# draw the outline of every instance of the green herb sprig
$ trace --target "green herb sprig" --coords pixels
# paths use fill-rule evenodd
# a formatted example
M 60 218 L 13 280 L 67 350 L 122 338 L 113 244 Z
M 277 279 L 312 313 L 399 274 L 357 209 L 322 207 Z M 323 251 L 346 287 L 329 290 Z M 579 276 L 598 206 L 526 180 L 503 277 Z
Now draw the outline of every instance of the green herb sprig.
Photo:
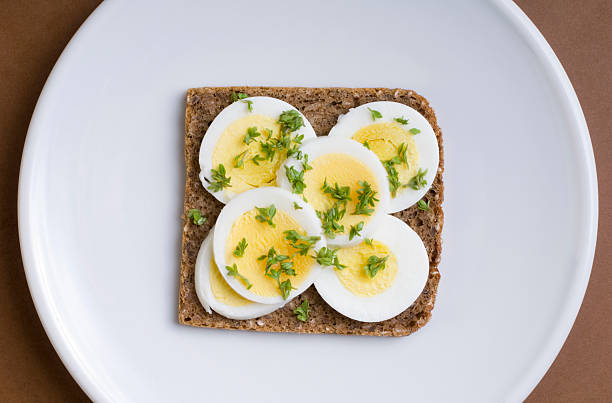
M 248 150 L 246 150 L 241 153 L 235 156 L 233 160 L 233 164 L 234 168 L 242 168 L 244 165 L 244 159 L 246 155 L 247 151 Z
M 397 190 L 402 186 L 399 180 L 399 176 L 398 172 L 395 167 L 394 159 L 398 157 L 395 157 L 389 160 L 383 161 L 383 165 L 386 171 L 389 184 L 389 190 L 393 197 L 395 197 L 397 193 Z
M 243 281 L 247 289 L 251 289 L 252 285 L 248 279 L 244 276 L 239 273 L 238 270 L 237 266 L 235 263 L 231 266 L 225 266 L 228 275 L 234 277 L 238 278 Z
M 418 209 L 425 211 L 431 211 L 430 205 L 430 201 L 428 199 L 426 203 L 425 200 L 422 199 L 418 201 L 417 204 Z
M 240 101 L 243 102 L 247 104 L 247 108 L 251 113 L 253 109 L 252 105 L 254 101 L 244 99 L 249 97 L 246 93 L 245 93 L 232 91 L 231 96 L 231 101 L 234 102 Z
M 298 194 L 302 194 L 306 186 L 304 179 L 304 170 L 298 170 L 292 166 L 285 166 L 285 170 L 286 176 L 292 187 L 292 193 Z
M 308 160 L 309 158 L 307 154 L 304 154 L 304 160 L 302 163 L 302 167 L 304 172 L 305 172 L 309 170 L 313 169 L 311 165 L 308 164 Z
M 355 210 L 352 214 L 355 215 L 365 215 L 370 216 L 374 211 L 375 203 L 380 200 L 375 197 L 377 192 L 372 190 L 370 184 L 366 181 L 359 181 L 360 188 L 361 189 L 357 190 L 358 200 Z
M 281 128 L 281 133 L 290 133 L 298 130 L 300 127 L 305 126 L 303 119 L 300 113 L 296 110 L 288 110 L 282 112 L 279 117 L 278 122 Z
M 299 306 L 292 312 L 297 315 L 296 316 L 299 321 L 306 322 L 309 318 L 309 303 L 308 299 L 304 299 L 300 306 Z
M 356 236 L 361 236 L 360 231 L 362 231 L 364 226 L 364 222 L 362 221 L 355 225 L 350 227 L 349 238 L 349 240 L 351 240 Z
M 283 274 L 295 277 L 296 273 L 293 267 L 293 262 L 289 261 L 289 256 L 278 254 L 272 246 L 268 251 L 268 253 L 260 256 L 257 260 L 262 260 L 266 259 L 265 275 L 276 280 L 283 299 L 287 299 L 292 289 L 296 289 L 291 285 L 291 281 L 287 279 L 281 282 L 279 277 Z M 273 266 L 278 264 L 278 269 L 273 269 Z
M 231 177 L 226 177 L 226 170 L 223 164 L 219 164 L 218 169 L 211 169 L 211 176 L 212 180 L 210 182 L 208 189 L 214 192 L 219 191 L 226 187 L 231 187 L 230 180 L 231 182 Z
M 233 252 L 233 255 L 237 257 L 243 257 L 248 244 L 245 238 L 243 237 L 242 239 L 237 245 Z
M 426 176 L 428 170 L 423 171 L 419 167 L 417 174 L 413 177 L 410 180 L 407 185 L 409 187 L 415 190 L 419 190 L 427 185 L 427 181 L 425 179 L 425 174 Z
M 394 118 L 394 122 L 395 121 L 403 125 L 404 125 L 408 124 L 409 120 L 404 118 L 403 115 L 402 117 L 398 117 Z
M 344 225 L 340 225 L 339 221 L 343 218 L 346 212 L 344 208 L 340 209 L 338 203 L 335 203 L 331 208 L 324 212 L 320 211 L 316 211 L 317 216 L 318 216 L 322 223 L 322 228 L 326 236 L 331 239 L 335 238 L 335 234 L 344 232 Z
M 187 214 L 188 218 L 191 218 L 194 224 L 199 226 L 203 225 L 206 221 L 206 217 L 202 216 L 201 211 L 198 209 L 190 209 Z
M 338 249 L 330 248 L 326 247 L 322 247 L 322 248 L 318 250 L 314 256 L 312 256 L 316 261 L 316 262 L 322 266 L 332 266 L 339 270 L 341 270 L 347 266 L 342 264 L 339 261 L 337 254 Z
M 313 247 L 315 243 L 321 239 L 319 236 L 306 236 L 301 234 L 294 230 L 288 230 L 283 232 L 285 239 L 289 241 L 292 247 L 296 249 L 296 253 L 303 256 L 307 254 L 309 250 Z
M 256 141 L 254 139 L 261 136 L 261 135 L 262 134 L 257 131 L 257 127 L 249 127 L 245 136 L 243 140 L 243 142 L 248 146 L 251 142 Z
M 372 109 L 368 107 L 367 109 L 370 111 L 371 117 L 374 122 L 375 120 L 383 117 L 381 113 L 379 111 L 375 110 Z
M 277 211 L 277 210 L 274 204 L 269 205 L 271 206 L 260 208 L 261 207 L 256 207 L 257 210 L 259 214 L 255 216 L 256 220 L 263 223 L 267 223 L 271 226 L 275 228 L 276 226 L 274 222 L 273 223 L 273 219 Z
M 374 278 L 379 271 L 384 269 L 389 256 L 388 255 L 383 258 L 378 257 L 373 255 L 368 258 L 365 268 L 366 275 L 370 278 Z
M 322 192 L 326 194 L 330 194 L 333 199 L 338 200 L 344 207 L 347 202 L 353 200 L 350 196 L 350 186 L 339 186 L 337 181 L 334 186 L 329 186 L 325 177 L 324 182 L 321 188 Z

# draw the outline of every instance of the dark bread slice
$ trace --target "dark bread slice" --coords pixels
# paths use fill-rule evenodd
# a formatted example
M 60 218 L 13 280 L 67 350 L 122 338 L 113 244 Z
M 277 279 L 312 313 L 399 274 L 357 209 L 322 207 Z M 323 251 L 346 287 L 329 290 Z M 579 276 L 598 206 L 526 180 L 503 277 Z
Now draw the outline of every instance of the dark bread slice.
M 185 142 L 186 182 L 185 186 L 179 304 L 178 311 L 179 323 L 202 327 L 278 332 L 349 334 L 384 336 L 404 336 L 410 334 L 425 325 L 431 317 L 440 275 L 437 267 L 440 260 L 441 244 L 443 187 L 442 176 L 444 164 L 441 130 L 438 126 L 434 112 L 426 99 L 410 90 L 377 88 L 315 88 L 281 87 L 207 87 L 188 90 L 186 99 Z M 416 301 L 405 311 L 394 318 L 379 323 L 365 323 L 350 319 L 333 310 L 319 295 L 313 286 L 279 310 L 259 318 L 248 320 L 231 320 L 215 313 L 209 314 L 204 310 L 197 297 L 194 286 L 194 270 L 197 253 L 201 244 L 214 224 L 223 204 L 219 202 L 204 189 L 198 175 L 200 171 L 198 158 L 201 141 L 209 125 L 221 110 L 231 103 L 230 96 L 232 91 L 244 92 L 251 96 L 269 96 L 281 99 L 293 105 L 305 115 L 318 135 L 327 135 L 339 116 L 362 104 L 375 101 L 394 101 L 406 104 L 420 112 L 431 124 L 437 137 L 440 149 L 440 162 L 435 181 L 425 197 L 430 203 L 431 211 L 423 211 L 414 206 L 393 215 L 409 224 L 421 237 L 426 247 L 430 262 L 429 278 L 423 291 Z M 310 301 L 310 319 L 305 323 L 298 321 L 292 310 L 306 298 Z M 196 226 L 186 218 L 188 209 L 199 208 L 207 220 L 203 226 Z

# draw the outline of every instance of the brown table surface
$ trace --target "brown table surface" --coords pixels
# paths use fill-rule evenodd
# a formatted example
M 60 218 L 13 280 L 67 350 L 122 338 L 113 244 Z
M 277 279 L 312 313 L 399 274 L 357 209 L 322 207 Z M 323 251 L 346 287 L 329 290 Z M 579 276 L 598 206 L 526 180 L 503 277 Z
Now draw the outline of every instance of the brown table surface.
M 86 397 L 63 366 L 47 338 L 36 313 L 27 286 L 20 255 L 17 230 L 17 205 L 16 200 L 20 157 L 29 121 L 41 89 L 58 56 L 78 27 L 100 2 L 95 0 L 34 0 L 30 1 L 3 1 L 0 11 L 0 294 L 0 401 L 87 401 Z M 612 0 L 519 0 L 518 4 L 539 28 L 559 57 L 577 92 L 589 126 L 596 160 L 599 180 L 600 212 L 598 243 L 590 283 L 577 320 L 561 352 L 547 374 L 529 397 L 528 402 L 589 402 L 612 401 L 612 291 L 612 216 L 610 212 L 612 201 L 612 114 Z

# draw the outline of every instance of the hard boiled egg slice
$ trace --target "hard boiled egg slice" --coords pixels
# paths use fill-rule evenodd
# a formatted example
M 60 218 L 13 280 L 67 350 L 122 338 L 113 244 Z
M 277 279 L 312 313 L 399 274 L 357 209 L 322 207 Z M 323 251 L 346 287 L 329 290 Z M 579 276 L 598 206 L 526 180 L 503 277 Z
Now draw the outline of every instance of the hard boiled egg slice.
M 195 270 L 195 287 L 198 298 L 205 309 L 209 314 L 212 313 L 211 309 L 221 315 L 231 319 L 241 320 L 254 318 L 262 316 L 274 311 L 284 305 L 282 304 L 262 304 L 251 301 L 244 298 L 235 292 L 227 283 L 221 274 L 213 258 L 213 228 L 202 244 L 197 256 Z
M 365 104 L 353 109 L 339 118 L 338 122 L 329 133 L 330 137 L 352 138 L 374 152 L 383 163 L 387 173 L 391 195 L 390 212 L 401 211 L 411 206 L 423 197 L 431 186 L 438 170 L 439 160 L 439 152 L 437 138 L 429 122 L 416 110 L 400 103 L 387 101 L 381 101 Z
M 292 157 L 287 159 L 277 173 L 277 180 L 279 185 L 306 200 L 315 210 L 321 221 L 322 228 L 329 244 L 342 245 L 358 243 L 375 229 L 381 218 L 387 213 L 390 196 L 387 184 L 386 172 L 375 154 L 355 141 L 338 137 L 319 137 L 304 143 L 301 158 Z
M 329 267 L 324 270 L 316 281 L 315 286 L 318 292 L 326 302 L 338 312 L 350 318 L 364 322 L 376 322 L 393 318 L 405 310 L 415 301 L 422 291 L 427 281 L 429 270 L 429 259 L 424 245 L 419 236 L 404 222 L 387 214 L 370 241 L 337 250 L 338 261 L 346 267 L 341 270 Z
M 244 192 L 227 203 L 219 215 L 214 231 L 213 246 L 215 261 L 227 283 L 239 294 L 246 299 L 265 304 L 281 304 L 298 295 L 314 282 L 321 269 L 312 256 L 326 244 L 315 211 L 300 198 L 282 189 L 274 187 L 264 187 Z
M 234 102 L 219 113 L 210 125 L 202 141 L 199 158 L 200 170 L 200 178 L 205 188 L 218 200 L 225 203 L 242 192 L 263 186 L 275 186 L 278 167 L 287 156 L 297 152 L 302 141 L 316 137 L 314 130 L 305 117 L 291 105 L 279 99 L 268 97 L 251 97 Z

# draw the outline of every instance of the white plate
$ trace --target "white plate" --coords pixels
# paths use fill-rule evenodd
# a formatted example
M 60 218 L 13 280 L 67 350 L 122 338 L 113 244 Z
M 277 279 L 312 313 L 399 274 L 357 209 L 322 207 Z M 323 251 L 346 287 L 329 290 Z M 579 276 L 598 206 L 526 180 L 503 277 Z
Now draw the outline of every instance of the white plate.
M 573 323 L 587 284 L 594 251 L 597 220 L 597 188 L 594 161 L 587 128 L 575 94 L 559 62 L 540 34 L 515 5 L 505 2 L 322 2 L 236 0 L 224 2 L 108 2 L 99 7 L 70 42 L 49 78 L 33 116 L 23 156 L 19 192 L 20 241 L 29 285 L 44 327 L 66 366 L 88 395 L 96 401 L 225 401 L 312 402 L 318 399 L 361 402 L 405 400 L 443 402 L 520 401 L 536 385 L 557 354 Z M 262 334 L 190 328 L 177 324 L 177 296 L 184 166 L 183 151 L 184 93 L 189 86 L 270 85 L 399 87 L 416 89 L 430 100 L 444 132 L 446 159 L 446 194 L 442 278 L 431 323 L 406 339 Z

